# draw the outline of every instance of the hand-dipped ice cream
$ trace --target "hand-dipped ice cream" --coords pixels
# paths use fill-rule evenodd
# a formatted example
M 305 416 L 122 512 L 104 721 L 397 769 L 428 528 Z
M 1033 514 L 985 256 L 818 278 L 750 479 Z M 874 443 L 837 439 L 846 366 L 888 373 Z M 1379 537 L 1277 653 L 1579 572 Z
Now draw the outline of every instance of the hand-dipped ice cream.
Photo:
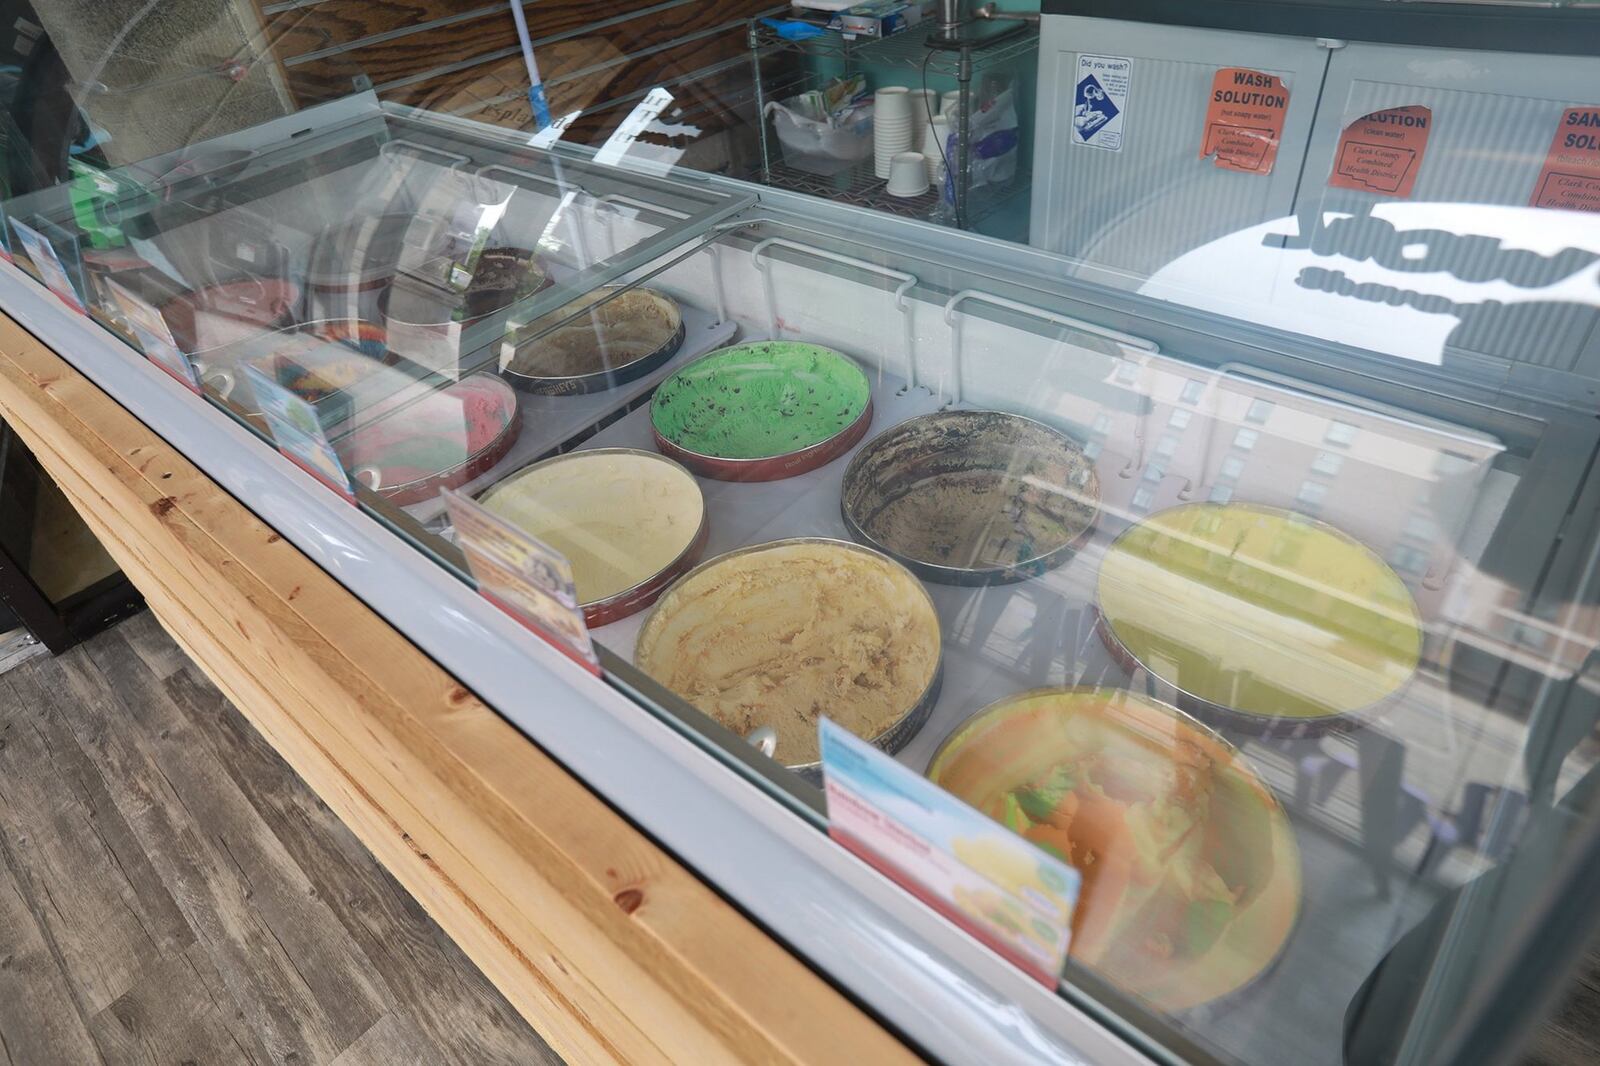
M 503 370 L 516 386 L 549 395 L 599 390 L 635 378 L 666 362 L 678 349 L 683 337 L 683 320 L 676 303 L 651 289 L 637 288 L 618 294 L 616 287 L 605 287 L 578 298 L 507 337 L 508 355 Z M 577 315 L 564 325 L 544 333 L 549 324 Z
M 648 674 L 741 736 L 768 725 L 778 733 L 776 759 L 794 767 L 818 760 L 817 719 L 825 714 L 860 737 L 874 741 L 920 704 L 938 676 L 941 644 L 937 618 L 927 593 L 906 569 L 869 549 L 832 541 L 790 540 L 733 553 L 704 564 L 673 586 L 659 601 L 640 632 L 634 661 Z
M 1422 629 L 1415 601 L 1398 575 L 1367 547 L 1330 526 L 1284 510 L 1252 505 L 1203 503 L 1164 511 L 1125 531 L 1108 550 L 1100 568 L 1097 593 L 1103 631 L 1116 652 L 1132 658 L 1174 689 L 1181 706 L 1200 714 L 1221 713 L 1266 727 L 1330 724 L 1340 716 L 1364 710 L 1397 693 L 1413 675 L 1421 653 Z
M 434 497 L 440 488 L 458 486 L 486 470 L 507 452 L 520 426 L 515 393 L 493 375 L 477 374 L 426 395 L 377 419 L 364 423 L 334 444 L 350 474 L 399 503 L 411 503 Z
M 785 341 L 753 342 L 713 352 L 678 370 L 657 389 L 651 405 L 652 427 L 664 450 L 717 460 L 760 460 L 792 455 L 850 435 L 849 444 L 864 433 L 871 402 L 869 382 L 860 367 L 843 355 L 816 345 Z
M 896 425 L 868 442 L 850 463 L 845 478 L 841 500 L 846 520 L 859 537 L 899 558 L 929 580 L 972 583 L 1029 576 L 1066 560 L 1098 514 L 1099 484 L 1091 461 L 1073 440 L 1031 419 L 994 411 L 947 411 L 918 417 Z
M 1236 751 L 1175 709 L 1128 691 L 1087 689 L 1040 689 L 1001 700 L 973 717 L 942 745 L 928 770 L 931 780 L 1077 869 L 1083 878 L 1074 916 L 1070 955 L 1162 1010 L 1182 1010 L 1237 990 L 1263 971 L 1278 957 L 1298 915 L 1301 889 L 1299 854 L 1283 808 Z
M 580 605 L 597 604 L 639 586 L 676 564 L 688 565 L 687 555 L 701 533 L 705 512 L 703 496 L 693 476 L 674 462 L 652 453 L 622 449 L 575 452 L 533 465 L 501 482 L 482 497 L 483 505 L 562 553 L 571 562 Z M 636 610 L 650 601 L 643 600 L 633 605 Z

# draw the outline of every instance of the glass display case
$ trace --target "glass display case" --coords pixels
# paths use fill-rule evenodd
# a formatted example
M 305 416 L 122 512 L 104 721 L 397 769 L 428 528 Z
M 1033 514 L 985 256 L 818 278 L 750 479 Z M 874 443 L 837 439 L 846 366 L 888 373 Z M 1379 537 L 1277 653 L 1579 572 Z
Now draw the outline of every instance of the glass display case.
M 1598 822 L 1595 566 L 1600 550 L 1595 309 L 1600 220 L 1591 194 L 1541 206 L 1475 197 L 1388 200 L 1410 238 L 1338 253 L 1356 262 L 1393 252 L 1392 273 L 1431 276 L 1430 251 L 1452 245 L 1445 273 L 1531 307 L 1487 342 L 1436 342 L 1383 316 L 1405 300 L 1332 282 L 1303 310 L 1283 290 L 1329 253 L 1314 233 L 1273 226 L 1297 210 L 1208 181 L 1182 186 L 1184 211 L 1217 209 L 1184 233 L 1138 227 L 1145 200 L 1023 246 L 668 165 L 636 145 L 639 109 L 595 146 L 353 94 L 120 165 L 78 153 L 68 174 L 4 200 L 13 270 L 0 279 L 0 303 L 540 743 L 922 1050 L 947 1061 L 1470 1062 L 1502 1058 L 1535 1018 L 1589 932 Z M 830 841 L 817 732 L 824 715 L 1079 872 L 1069 960 L 1047 990 Z M 483 518 L 563 559 L 595 677 L 508 616 L 458 527 Z M 1547 64 L 1530 183 L 1562 121 L 1590 141 L 1548 153 L 1552 170 L 1600 188 L 1599 124 L 1592 53 Z M 1069 197 L 1046 135 L 1056 111 L 1041 105 L 1034 197 Z M 284 395 L 300 413 L 299 450 L 284 434 Z

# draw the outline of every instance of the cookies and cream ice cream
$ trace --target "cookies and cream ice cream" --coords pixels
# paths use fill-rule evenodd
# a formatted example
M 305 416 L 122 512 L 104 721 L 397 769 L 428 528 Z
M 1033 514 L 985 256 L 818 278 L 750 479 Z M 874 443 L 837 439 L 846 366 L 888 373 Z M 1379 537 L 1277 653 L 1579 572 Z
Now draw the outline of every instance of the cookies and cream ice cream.
M 1093 464 L 1076 442 L 1037 421 L 997 411 L 944 411 L 909 419 L 874 438 L 857 455 L 847 471 L 843 492 L 845 514 L 868 539 L 902 560 L 950 570 L 992 574 L 1065 560 L 1067 549 L 1091 527 L 1098 512 L 1099 488 Z
M 694 477 L 674 462 L 651 453 L 619 449 L 572 453 L 531 466 L 498 484 L 482 498 L 483 505 L 562 553 L 572 563 L 579 604 L 592 604 L 617 595 L 653 577 L 677 561 L 694 542 L 704 516 L 703 497 Z
M 875 739 L 918 703 L 937 675 L 940 655 L 939 625 L 930 599 L 915 578 L 900 565 L 870 550 L 837 542 L 783 541 L 724 556 L 692 572 L 663 595 L 639 635 L 635 658 L 641 669 L 741 736 L 768 725 L 778 734 L 776 758 L 787 765 L 806 765 L 818 760 L 817 719 L 823 713 L 862 738 Z

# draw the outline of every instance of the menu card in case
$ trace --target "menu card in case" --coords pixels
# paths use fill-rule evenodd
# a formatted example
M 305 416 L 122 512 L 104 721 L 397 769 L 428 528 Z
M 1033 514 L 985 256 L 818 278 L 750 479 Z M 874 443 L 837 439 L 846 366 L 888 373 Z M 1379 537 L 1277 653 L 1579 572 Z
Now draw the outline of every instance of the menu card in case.
M 562 554 L 485 509 L 466 495 L 448 489 L 441 491 L 459 544 L 481 594 L 598 677 L 601 672 L 598 658 L 578 601 L 571 564 Z
M 202 385 L 195 367 L 177 345 L 163 317 L 153 306 L 114 280 L 107 280 L 106 285 L 117 310 L 138 342 L 145 355 L 155 364 L 196 394 L 202 393 Z
M 1078 871 L 1017 835 L 824 716 L 818 723 L 830 836 L 1051 989 L 1055 987 L 1070 945 L 1071 923 L 1080 884 Z
M 84 296 L 86 288 L 76 241 L 58 227 L 51 226 L 44 219 L 36 219 L 38 229 L 11 218 L 10 224 L 43 283 L 69 307 L 81 314 L 87 314 Z
M 349 500 L 354 501 L 353 486 L 338 455 L 328 441 L 314 406 L 278 383 L 256 366 L 245 365 L 244 371 L 251 384 L 257 406 L 266 421 L 279 451 L 298 466 Z

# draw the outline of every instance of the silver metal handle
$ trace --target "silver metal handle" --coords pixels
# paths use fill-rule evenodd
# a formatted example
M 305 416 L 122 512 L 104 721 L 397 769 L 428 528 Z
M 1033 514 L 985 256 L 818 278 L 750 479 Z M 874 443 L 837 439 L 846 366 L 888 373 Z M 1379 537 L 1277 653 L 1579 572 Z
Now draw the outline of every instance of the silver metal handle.
M 379 156 L 387 160 L 396 149 L 403 147 L 419 155 L 431 155 L 451 160 L 450 170 L 455 172 L 471 162 L 471 158 L 465 155 L 403 139 L 390 140 L 379 147 Z
M 199 359 L 193 359 L 193 363 L 196 374 L 204 386 L 210 386 L 222 400 L 230 400 L 237 385 L 237 378 L 231 370 L 224 368 L 211 368 Z
M 770 758 L 774 757 L 777 747 L 778 737 L 774 728 L 770 726 L 760 726 L 747 735 L 746 740 L 763 755 Z
M 554 188 L 559 192 L 565 192 L 569 187 L 581 192 L 585 191 L 580 187 L 570 183 L 563 183 L 554 178 L 530 172 L 502 164 L 495 163 L 486 165 L 474 172 L 476 177 L 485 177 L 494 172 L 512 175 L 540 183 Z
M 968 301 L 984 303 L 1013 311 L 1056 324 L 1070 330 L 1111 341 L 1122 346 L 1152 353 L 1159 353 L 1159 346 L 1152 340 L 1094 324 L 1076 318 L 977 290 L 958 291 L 944 305 L 944 320 L 951 329 L 952 372 L 954 380 L 953 403 L 963 400 L 963 369 L 961 331 L 957 326 L 956 309 L 959 304 Z
M 589 193 L 581 185 L 502 164 L 487 165 L 477 170 L 474 177 L 487 179 L 491 173 L 497 172 L 522 178 L 541 184 L 553 190 L 562 200 L 555 211 L 560 212 L 569 198 L 575 198 L 573 194 L 590 197 Z M 576 217 L 567 219 L 580 269 L 587 269 L 593 262 L 584 214 L 580 211 Z
M 625 194 L 615 193 L 608 193 L 596 198 L 596 204 L 605 206 L 616 212 L 615 204 L 621 204 L 659 214 L 663 214 L 681 220 L 688 219 L 691 215 L 678 210 L 640 200 Z
M 903 344 L 906 358 L 908 387 L 917 387 L 917 378 L 914 340 L 910 306 L 906 298 L 907 292 L 919 283 L 915 275 L 839 253 L 814 247 L 782 237 L 771 237 L 756 244 L 751 252 L 753 260 L 762 277 L 768 317 L 769 334 L 774 340 L 780 336 L 774 287 L 767 261 L 763 259 L 763 253 L 770 247 L 779 246 L 899 281 L 899 285 L 894 291 L 895 304 L 902 316 Z
M 358 480 L 374 491 L 379 491 L 382 486 L 382 477 L 380 468 L 371 464 L 364 464 L 354 468 L 350 473 L 352 480 Z

